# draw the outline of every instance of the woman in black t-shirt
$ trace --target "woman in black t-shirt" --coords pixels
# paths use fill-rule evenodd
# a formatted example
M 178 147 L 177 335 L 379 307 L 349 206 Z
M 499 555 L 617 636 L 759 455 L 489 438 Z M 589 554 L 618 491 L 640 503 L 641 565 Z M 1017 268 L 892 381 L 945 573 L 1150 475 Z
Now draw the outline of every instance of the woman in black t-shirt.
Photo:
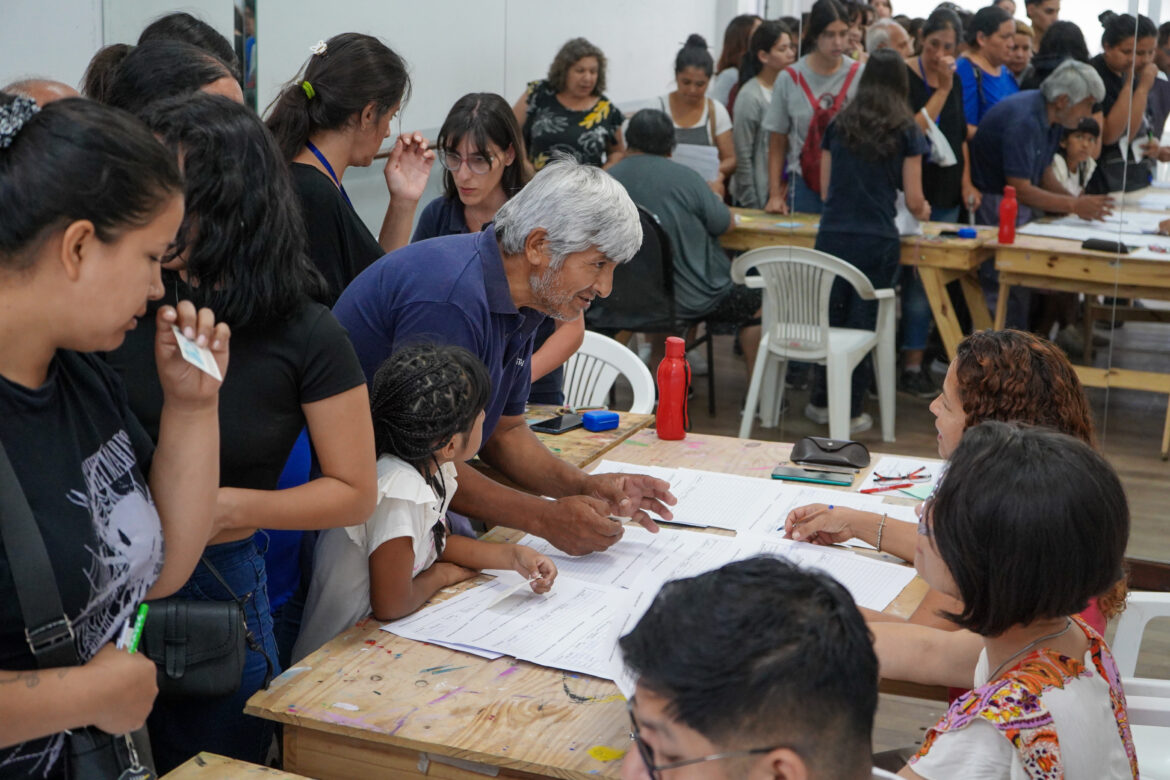
M 145 314 L 148 301 L 163 297 L 158 261 L 172 242 L 183 215 L 181 179 L 174 159 L 143 126 L 123 113 L 84 99 L 61 99 L 38 111 L 31 99 L 0 93 L 0 287 L 0 440 L 20 489 L 0 490 L 0 522 L 11 522 L 19 502 L 26 500 L 47 552 L 79 665 L 39 664 L 28 642 L 18 594 L 36 585 L 12 571 L 19 550 L 0 548 L 0 720 L 0 777 L 76 778 L 67 761 L 69 731 L 95 727 L 105 734 L 122 734 L 141 727 L 156 697 L 156 668 L 146 657 L 116 649 L 114 643 L 143 600 L 168 596 L 187 579 L 212 531 L 219 445 L 217 418 L 219 382 L 182 359 L 170 323 L 210 346 L 221 373 L 227 369 L 229 331 L 206 309 L 197 313 L 191 302 L 158 307 L 153 316 L 159 327 L 146 346 L 156 355 L 163 435 L 154 446 L 129 411 L 122 382 L 90 352 L 116 348 Z
M 178 595 L 197 600 L 228 600 L 233 597 L 217 576 L 245 603 L 245 618 L 256 643 L 249 647 L 240 687 L 235 694 L 219 698 L 160 702 L 148 721 L 158 770 L 165 773 L 202 749 L 253 762 L 263 762 L 272 737 L 271 723 L 241 714 L 245 701 L 280 669 L 266 585 L 265 535 L 256 529 L 305 530 L 363 523 L 373 509 L 376 484 L 372 426 L 364 377 L 347 335 L 327 308 L 311 299 L 323 282 L 305 253 L 304 235 L 287 171 L 272 137 L 252 112 L 225 99 L 200 95 L 156 104 L 146 115 L 147 125 L 183 160 L 188 211 L 166 264 L 166 284 L 216 308 L 234 330 L 235 369 L 220 392 L 221 469 L 214 535 L 202 561 Z M 130 387 L 130 405 L 150 434 L 159 434 L 157 384 L 151 381 L 153 360 L 145 328 L 107 358 Z M 320 477 L 297 487 L 276 491 L 278 479 L 296 438 L 306 422 L 320 468 Z
M 384 172 L 391 199 L 377 239 L 360 219 L 342 183 L 346 167 L 371 165 L 384 139 L 390 135 L 390 121 L 399 110 L 411 86 L 404 61 L 375 37 L 347 32 L 315 45 L 301 77 L 285 86 L 271 109 L 266 122 L 291 166 L 295 188 L 300 199 L 309 242 L 309 254 L 329 286 L 323 302 L 332 305 L 347 284 L 377 258 L 408 243 L 414 214 L 435 158 L 420 133 L 402 134 L 391 149 Z
M 1147 101 L 1158 73 L 1153 55 L 1156 44 L 1157 28 L 1146 16 L 1119 15 L 1107 10 L 1100 15 L 1104 29 L 1102 40 L 1103 52 L 1089 60 L 1104 82 L 1106 92 L 1102 107 L 1104 121 L 1101 130 L 1101 151 L 1096 171 L 1086 187 L 1087 193 L 1102 194 L 1120 190 L 1123 184 L 1128 191 L 1149 185 L 1155 161 L 1170 161 L 1170 148 L 1160 151 L 1158 139 L 1153 138 L 1146 115 Z M 1135 145 L 1146 155 L 1138 166 L 1133 149 Z

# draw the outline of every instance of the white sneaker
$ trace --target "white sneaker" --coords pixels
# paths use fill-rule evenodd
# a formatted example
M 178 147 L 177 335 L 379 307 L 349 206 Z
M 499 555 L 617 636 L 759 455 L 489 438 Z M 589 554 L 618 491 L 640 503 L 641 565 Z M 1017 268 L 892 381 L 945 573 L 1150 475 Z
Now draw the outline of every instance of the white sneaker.
M 804 410 L 804 414 L 810 421 L 822 425 L 828 424 L 828 411 L 827 407 L 819 407 L 809 403 Z M 873 418 L 867 413 L 864 412 L 850 420 L 850 434 L 858 433 L 870 430 L 873 426 Z
M 873 426 L 873 419 L 871 415 L 864 412 L 858 416 L 851 419 L 850 424 L 850 434 L 854 434 L 870 430 Z
M 806 418 L 815 423 L 822 425 L 828 424 L 829 417 L 827 407 L 821 407 L 808 403 L 803 411 Z
M 705 351 L 697 348 L 691 350 L 686 353 L 686 359 L 691 368 L 692 376 L 706 376 L 709 370 L 709 367 Z

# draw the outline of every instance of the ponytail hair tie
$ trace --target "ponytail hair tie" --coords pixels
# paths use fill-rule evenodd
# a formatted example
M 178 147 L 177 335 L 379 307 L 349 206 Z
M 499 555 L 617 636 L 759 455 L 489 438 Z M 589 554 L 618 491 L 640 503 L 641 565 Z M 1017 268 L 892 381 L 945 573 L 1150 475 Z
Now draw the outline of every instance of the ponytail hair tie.
M 12 102 L 0 108 L 0 149 L 8 148 L 25 123 L 40 110 L 38 104 L 31 98 L 21 96 L 15 98 Z
M 313 87 L 309 81 L 303 80 L 301 83 L 301 87 L 307 97 L 307 99 L 312 100 L 315 96 L 315 91 Z

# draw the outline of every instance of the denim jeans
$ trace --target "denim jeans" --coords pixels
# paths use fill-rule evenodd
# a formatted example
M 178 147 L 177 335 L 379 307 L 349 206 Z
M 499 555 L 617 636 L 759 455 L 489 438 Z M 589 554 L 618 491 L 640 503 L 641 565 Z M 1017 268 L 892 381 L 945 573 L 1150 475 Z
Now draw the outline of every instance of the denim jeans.
M 274 728 L 273 722 L 242 714 L 245 703 L 263 684 L 267 669 L 264 655 L 248 647 L 241 684 L 234 694 L 214 699 L 158 699 L 147 720 L 157 769 L 161 776 L 203 750 L 255 763 L 262 763 L 272 739 Z M 206 547 L 205 556 L 244 603 L 247 629 L 273 662 L 273 676 L 280 672 L 266 585 L 264 560 L 253 538 Z M 211 601 L 227 601 L 231 596 L 201 561 L 188 581 L 174 597 Z
M 789 185 L 789 204 L 794 212 L 814 214 L 822 214 L 824 205 L 822 198 L 805 184 L 802 178 L 798 173 L 790 172 Z
M 815 248 L 848 262 L 862 271 L 877 289 L 890 287 L 898 271 L 901 248 L 900 239 L 857 234 L 818 232 Z M 878 302 L 862 300 L 848 283 L 839 278 L 834 282 L 830 297 L 830 326 L 872 331 L 876 326 Z M 865 390 L 869 387 L 872 370 L 871 356 L 867 355 L 854 370 L 851 385 L 850 418 L 856 417 L 862 413 Z M 814 368 L 810 389 L 810 404 L 819 407 L 827 407 L 826 370 L 818 364 Z

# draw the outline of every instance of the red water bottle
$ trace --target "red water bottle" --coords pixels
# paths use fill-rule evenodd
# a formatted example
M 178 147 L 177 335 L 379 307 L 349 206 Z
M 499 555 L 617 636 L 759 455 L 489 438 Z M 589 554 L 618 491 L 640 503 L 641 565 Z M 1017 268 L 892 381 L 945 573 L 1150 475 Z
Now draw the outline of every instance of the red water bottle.
M 689 424 L 687 400 L 691 377 L 691 369 L 685 358 L 685 341 L 678 337 L 667 337 L 664 357 L 657 370 L 658 402 L 656 417 L 656 427 L 658 438 L 665 440 L 680 440 L 685 438 L 685 431 Z
M 1018 210 L 1015 187 L 1009 185 L 1004 187 L 1004 195 L 999 208 L 999 225 L 998 242 L 1002 244 L 1010 244 L 1014 243 Z

